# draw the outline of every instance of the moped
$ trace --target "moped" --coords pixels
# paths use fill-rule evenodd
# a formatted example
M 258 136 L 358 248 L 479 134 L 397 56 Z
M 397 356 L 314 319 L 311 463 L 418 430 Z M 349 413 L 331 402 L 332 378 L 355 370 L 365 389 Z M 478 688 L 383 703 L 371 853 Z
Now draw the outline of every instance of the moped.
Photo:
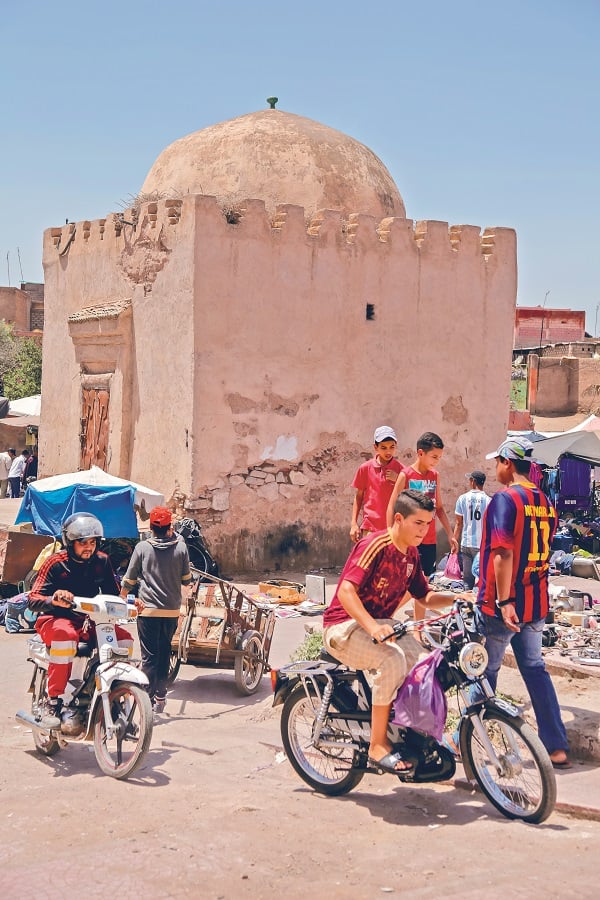
M 49 730 L 40 723 L 48 705 L 47 673 L 50 660 L 48 650 L 38 634 L 28 640 L 28 659 L 34 665 L 29 691 L 32 695 L 31 713 L 21 710 L 16 713 L 17 720 L 31 726 L 36 751 L 45 756 L 52 756 L 72 742 L 93 741 L 96 760 L 102 772 L 118 779 L 125 779 L 139 767 L 150 745 L 153 727 L 153 716 L 150 698 L 145 687 L 149 683 L 144 673 L 129 661 L 129 649 L 118 647 L 115 623 L 125 619 L 133 621 L 137 614 L 134 606 L 117 596 L 99 594 L 94 598 L 73 597 L 72 608 L 89 616 L 95 625 L 95 639 L 79 643 L 71 674 L 63 700 L 63 719 L 69 718 L 68 737 L 58 728 Z
M 397 623 L 393 636 L 400 638 L 411 628 L 419 628 L 427 647 L 441 650 L 441 660 L 434 673 L 445 693 L 455 689 L 459 699 L 460 719 L 458 729 L 460 755 L 468 780 L 477 782 L 486 797 L 505 817 L 540 824 L 552 813 L 556 799 L 556 781 L 549 755 L 534 730 L 522 719 L 516 706 L 495 695 L 485 675 L 488 658 L 483 639 L 476 631 L 473 603 L 457 598 L 448 614 L 420 622 Z M 355 788 L 367 773 L 385 774 L 368 760 L 372 694 L 365 672 L 347 667 L 324 650 L 319 660 L 294 662 L 271 672 L 275 706 L 282 704 L 281 733 L 285 752 L 296 773 L 317 792 L 339 796 Z M 392 773 L 404 783 L 448 781 L 456 772 L 455 755 L 449 747 L 415 728 L 397 726 L 390 721 L 388 733 L 392 745 L 402 751 L 403 758 L 412 764 L 411 769 Z

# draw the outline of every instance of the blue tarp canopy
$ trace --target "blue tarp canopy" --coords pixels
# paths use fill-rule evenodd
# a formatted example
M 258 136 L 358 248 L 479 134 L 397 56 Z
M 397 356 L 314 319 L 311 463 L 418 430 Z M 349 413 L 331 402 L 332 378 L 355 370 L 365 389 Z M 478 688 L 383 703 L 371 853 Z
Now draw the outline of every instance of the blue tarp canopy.
M 32 522 L 36 533 L 55 537 L 60 536 L 62 522 L 71 514 L 77 512 L 91 512 L 102 522 L 105 538 L 138 537 L 138 526 L 133 506 L 134 502 L 135 490 L 131 485 L 119 486 L 105 486 L 82 484 L 75 484 L 49 491 L 36 490 L 34 481 L 26 490 L 15 523 Z

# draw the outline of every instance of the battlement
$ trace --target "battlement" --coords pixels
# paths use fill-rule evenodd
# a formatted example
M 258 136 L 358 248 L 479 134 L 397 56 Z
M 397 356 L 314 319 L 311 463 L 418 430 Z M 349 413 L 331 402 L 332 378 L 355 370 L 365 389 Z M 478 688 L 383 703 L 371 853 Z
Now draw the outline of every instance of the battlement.
M 224 238 L 238 232 L 240 236 L 284 242 L 312 243 L 322 247 L 354 247 L 360 250 L 379 247 L 382 253 L 399 250 L 418 254 L 478 254 L 485 262 L 498 251 L 498 247 L 514 250 L 516 239 L 514 229 L 501 227 L 481 229 L 473 225 L 450 225 L 446 222 L 431 220 L 414 221 L 406 218 L 391 217 L 380 220 L 358 212 L 345 217 L 338 211 L 325 209 L 309 216 L 302 207 L 290 204 L 280 204 L 272 217 L 268 216 L 263 200 L 249 199 L 234 204 L 219 201 L 218 197 L 195 195 L 183 198 L 152 200 L 100 219 L 67 224 L 61 227 L 47 229 L 44 236 L 45 252 L 63 257 L 73 250 L 77 253 L 109 246 L 125 249 L 143 238 L 153 241 L 161 240 L 168 248 L 182 227 L 182 219 L 190 221 L 196 213 L 196 230 L 209 228 L 212 234 L 222 234 Z

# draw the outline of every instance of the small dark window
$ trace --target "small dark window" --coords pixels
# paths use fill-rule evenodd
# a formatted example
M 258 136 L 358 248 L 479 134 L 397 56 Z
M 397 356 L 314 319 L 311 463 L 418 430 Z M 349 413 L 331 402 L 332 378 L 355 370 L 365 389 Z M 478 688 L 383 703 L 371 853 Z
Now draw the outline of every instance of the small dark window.
M 366 307 L 366 319 L 369 320 L 374 320 L 375 318 L 375 305 L 367 302 Z

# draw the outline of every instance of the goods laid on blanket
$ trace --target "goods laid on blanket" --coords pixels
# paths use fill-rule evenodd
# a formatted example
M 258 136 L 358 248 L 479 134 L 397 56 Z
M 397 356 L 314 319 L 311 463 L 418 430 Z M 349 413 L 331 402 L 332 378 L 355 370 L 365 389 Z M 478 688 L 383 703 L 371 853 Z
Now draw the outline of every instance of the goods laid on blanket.
M 550 560 L 550 574 L 575 575 L 579 577 L 588 577 L 600 580 L 600 517 L 592 520 L 582 517 L 575 517 L 568 520 L 561 519 L 560 525 L 552 544 L 552 552 Z

